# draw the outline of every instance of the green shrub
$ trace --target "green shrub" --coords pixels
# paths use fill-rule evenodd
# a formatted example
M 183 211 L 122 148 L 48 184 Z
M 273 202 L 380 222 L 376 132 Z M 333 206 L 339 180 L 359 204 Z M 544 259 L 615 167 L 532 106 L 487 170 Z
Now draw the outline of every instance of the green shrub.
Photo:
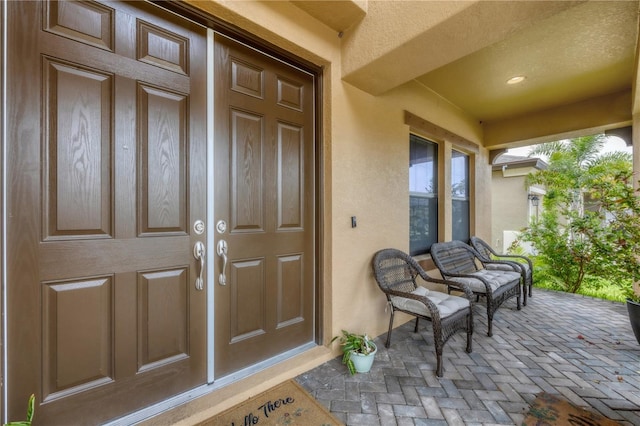
M 590 274 L 586 274 L 577 293 L 586 296 L 620 302 L 624 302 L 632 290 L 632 279 L 622 279 L 618 277 L 614 277 L 610 279 L 600 276 Z M 534 264 L 534 287 L 541 288 L 557 291 L 566 291 L 564 284 L 561 279 L 554 275 L 549 266 L 545 264 L 542 257 L 531 257 Z
M 527 176 L 527 185 L 542 185 L 546 191 L 543 201 L 543 211 L 521 234 L 521 238 L 534 246 L 540 258 L 549 268 L 540 271 L 540 286 L 558 287 L 566 292 L 597 294 L 617 298 L 627 279 L 640 276 L 640 198 L 633 186 L 633 174 L 631 156 L 625 153 L 599 153 L 605 142 L 604 135 L 594 135 L 538 145 L 531 153 L 545 155 L 550 159 L 548 168 Z M 640 295 L 640 287 L 635 291 Z

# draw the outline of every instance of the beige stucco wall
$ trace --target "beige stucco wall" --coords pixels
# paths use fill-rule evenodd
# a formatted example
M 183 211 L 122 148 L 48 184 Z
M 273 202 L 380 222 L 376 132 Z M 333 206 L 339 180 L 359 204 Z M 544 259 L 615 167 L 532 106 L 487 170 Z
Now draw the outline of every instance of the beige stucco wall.
M 404 109 L 435 122 L 444 122 L 470 138 L 474 137 L 474 122 L 460 114 L 448 105 L 444 105 L 419 86 L 408 84 L 383 96 L 373 97 L 337 79 L 332 86 L 333 123 L 332 142 L 332 207 L 331 221 L 333 227 L 331 260 L 333 291 L 333 335 L 343 328 L 379 335 L 387 330 L 389 313 L 384 310 L 386 300 L 373 279 L 370 263 L 373 255 L 379 249 L 392 247 L 408 251 L 409 210 L 408 169 L 410 128 L 403 122 Z M 489 224 L 487 209 L 479 209 L 484 216 L 478 222 Z M 350 216 L 357 216 L 358 227 L 351 228 Z M 438 141 L 443 149 L 451 149 L 451 145 Z M 487 190 L 486 185 L 479 182 L 475 187 Z M 488 164 L 484 154 L 477 161 Z M 487 180 L 484 173 L 479 173 L 477 179 Z
M 307 370 L 338 355 L 338 345 L 328 345 L 331 337 L 346 329 L 376 336 L 386 332 L 389 316 L 385 309 L 386 300 L 374 281 L 370 264 L 373 254 L 381 248 L 390 247 L 408 250 L 409 212 L 408 173 L 410 128 L 404 123 L 404 110 L 408 111 L 478 144 L 482 136 L 482 129 L 476 121 L 421 86 L 410 83 L 379 96 L 372 96 L 342 81 L 340 38 L 336 33 L 288 2 L 231 2 L 192 2 L 203 9 L 268 42 L 295 54 L 303 59 L 324 67 L 322 141 L 323 152 L 322 171 L 323 216 L 322 221 L 323 266 L 321 280 L 324 301 L 323 314 L 324 346 L 286 362 L 286 367 L 276 366 L 203 397 L 146 423 L 159 424 L 169 421 L 173 423 L 190 416 L 186 424 L 221 410 L 278 382 Z M 471 163 L 480 166 L 472 173 L 475 192 L 473 200 L 479 200 L 472 219 L 481 235 L 490 235 L 489 168 L 486 150 L 476 146 L 477 153 Z M 357 216 L 357 228 L 351 228 L 351 216 Z M 435 141 L 450 150 L 452 145 L 443 141 Z M 404 321 L 401 316 L 395 323 L 399 325 Z
M 519 231 L 528 226 L 529 214 L 529 201 L 527 197 L 528 193 L 525 183 L 525 175 L 521 175 L 508 177 L 504 177 L 502 170 L 497 170 L 492 172 L 492 181 L 493 189 L 491 197 L 493 214 L 491 237 L 491 245 L 498 253 L 503 252 L 503 230 Z

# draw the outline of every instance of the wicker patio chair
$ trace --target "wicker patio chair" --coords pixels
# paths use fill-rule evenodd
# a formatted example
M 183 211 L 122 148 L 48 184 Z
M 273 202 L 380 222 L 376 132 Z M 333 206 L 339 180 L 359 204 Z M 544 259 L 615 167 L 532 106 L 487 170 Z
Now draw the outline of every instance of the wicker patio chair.
M 533 265 L 531 260 L 527 257 L 520 255 L 509 255 L 499 254 L 486 242 L 478 237 L 474 236 L 470 238 L 470 245 L 475 248 L 481 256 L 489 262 L 497 260 L 500 261 L 511 261 L 508 259 L 514 259 L 513 263 L 517 265 L 521 272 L 523 280 L 523 305 L 527 306 L 527 296 L 532 298 L 533 276 Z M 491 269 L 493 267 L 488 264 L 486 264 L 487 269 Z M 499 269 L 500 265 L 494 268 Z
M 395 312 L 400 311 L 416 317 L 414 332 L 418 333 L 418 325 L 421 318 L 432 322 L 437 362 L 436 375 L 442 378 L 442 354 L 444 345 L 453 334 L 465 330 L 467 334 L 466 352 L 472 353 L 473 318 L 472 305 L 473 292 L 463 283 L 448 282 L 443 280 L 430 277 L 412 257 L 402 251 L 394 249 L 385 249 L 377 252 L 374 256 L 372 263 L 374 275 L 380 289 L 385 293 L 391 310 L 388 333 L 385 345 L 388 349 L 390 345 Z M 418 276 L 426 282 L 442 284 L 464 293 L 465 297 L 461 297 L 425 288 L 417 283 Z
M 460 241 L 445 242 L 433 244 L 431 248 L 431 257 L 443 277 L 447 280 L 467 284 L 477 297 L 485 297 L 486 301 L 488 324 L 488 336 L 492 336 L 492 322 L 494 314 L 503 302 L 513 297 L 517 299 L 517 309 L 521 310 L 520 299 L 520 291 L 521 273 L 514 271 L 484 269 L 479 253 L 472 247 Z

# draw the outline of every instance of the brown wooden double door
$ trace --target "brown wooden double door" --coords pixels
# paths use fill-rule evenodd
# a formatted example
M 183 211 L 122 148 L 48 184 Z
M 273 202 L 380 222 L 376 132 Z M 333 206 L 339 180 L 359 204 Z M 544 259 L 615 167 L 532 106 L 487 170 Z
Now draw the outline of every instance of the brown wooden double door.
M 146 2 L 7 2 L 6 171 L 6 363 L 7 416 L 11 420 L 23 418 L 28 395 L 36 393 L 36 424 L 100 424 L 207 383 L 207 356 L 214 357 L 214 377 L 220 378 L 313 340 L 315 263 L 313 78 L 306 73 L 222 37 L 216 37 L 214 52 L 207 52 L 207 29 Z M 207 247 L 207 256 L 215 257 L 213 271 L 202 271 L 193 249 L 196 243 L 227 241 L 226 285 L 218 284 L 223 264 L 214 247 Z M 215 64 L 215 148 L 207 145 L 207 58 Z M 207 222 L 203 233 L 196 232 L 196 221 L 205 220 L 212 207 L 216 220 L 228 223 L 225 233 L 217 233 L 213 224 Z M 207 204 L 207 176 L 214 171 L 214 196 Z M 207 310 L 215 310 L 215 330 L 207 330 Z M 215 170 L 207 170 L 208 149 L 214 149 Z M 207 354 L 207 339 L 215 335 L 214 354 Z M 215 306 L 207 306 L 207 291 L 214 291 Z M 206 284 L 200 290 L 195 283 L 201 273 Z

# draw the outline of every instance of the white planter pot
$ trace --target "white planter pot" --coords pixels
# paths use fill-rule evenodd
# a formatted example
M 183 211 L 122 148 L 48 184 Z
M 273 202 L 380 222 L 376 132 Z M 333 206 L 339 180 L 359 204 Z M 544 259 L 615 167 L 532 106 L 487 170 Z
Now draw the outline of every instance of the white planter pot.
M 372 353 L 365 355 L 353 352 L 351 354 L 350 358 L 353 362 L 356 372 L 361 373 L 365 373 L 370 371 L 375 355 L 377 352 L 377 347 L 372 343 L 375 349 Z

